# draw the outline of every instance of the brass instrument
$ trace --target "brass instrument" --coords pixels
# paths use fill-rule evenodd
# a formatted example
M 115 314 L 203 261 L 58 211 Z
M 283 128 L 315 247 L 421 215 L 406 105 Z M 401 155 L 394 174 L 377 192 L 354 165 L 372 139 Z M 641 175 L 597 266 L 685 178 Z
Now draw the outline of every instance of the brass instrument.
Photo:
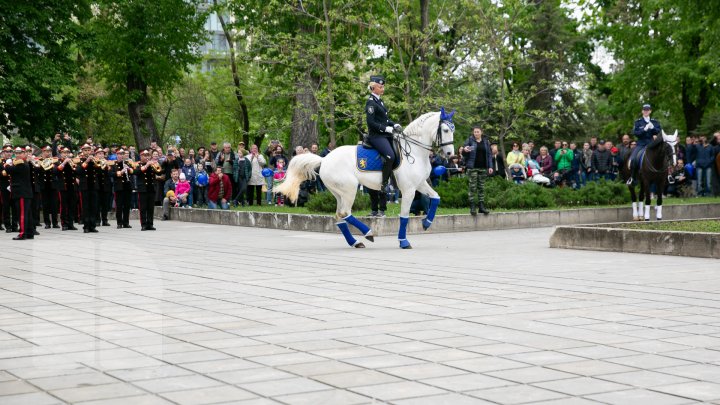
M 40 167 L 43 169 L 47 171 L 52 169 L 54 165 L 54 164 L 58 162 L 58 158 L 54 157 L 49 157 L 51 158 L 47 158 L 40 160 Z
M 109 166 L 113 166 L 115 163 L 115 161 L 110 161 L 106 159 L 102 158 L 104 159 L 95 159 L 93 160 L 95 165 L 95 167 L 100 168 L 104 170 L 108 168 Z
M 136 169 L 137 165 L 137 162 L 136 162 L 131 159 L 127 159 L 123 161 L 125 165 L 126 165 L 133 169 L 133 170 Z
M 153 161 L 152 165 L 151 165 L 153 169 L 157 172 L 161 172 L 162 171 L 162 167 L 159 162 L 155 161 Z
M 17 165 L 25 163 L 25 160 L 17 158 L 13 160 L 13 165 Z

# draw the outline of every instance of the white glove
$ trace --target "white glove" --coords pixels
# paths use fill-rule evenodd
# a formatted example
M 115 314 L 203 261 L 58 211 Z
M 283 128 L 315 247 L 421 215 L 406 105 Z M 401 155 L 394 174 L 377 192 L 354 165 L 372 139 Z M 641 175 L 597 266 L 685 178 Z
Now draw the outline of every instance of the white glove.
M 649 129 L 653 129 L 654 127 L 652 123 L 648 123 L 645 127 L 645 131 L 648 131 Z
M 5 164 L 10 165 L 12 164 L 12 159 L 7 159 L 5 163 Z
M 393 127 L 387 126 L 385 130 L 385 132 L 392 134 L 393 132 Z

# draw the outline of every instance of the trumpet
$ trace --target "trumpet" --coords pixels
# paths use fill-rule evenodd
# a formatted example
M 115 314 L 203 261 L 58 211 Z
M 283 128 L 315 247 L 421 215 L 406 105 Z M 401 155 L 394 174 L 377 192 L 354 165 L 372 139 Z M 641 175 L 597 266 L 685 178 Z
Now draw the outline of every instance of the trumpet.
M 156 172 L 160 172 L 162 171 L 162 167 L 159 162 L 155 161 L 153 161 L 151 165 Z
M 125 165 L 129 166 L 130 168 L 135 169 L 137 166 L 137 162 L 136 162 L 131 159 L 127 159 L 123 161 Z
M 107 161 L 109 160 L 102 158 L 104 159 L 94 159 L 94 163 L 96 167 L 104 170 L 108 168 L 109 166 L 113 166 L 115 163 L 115 161 Z

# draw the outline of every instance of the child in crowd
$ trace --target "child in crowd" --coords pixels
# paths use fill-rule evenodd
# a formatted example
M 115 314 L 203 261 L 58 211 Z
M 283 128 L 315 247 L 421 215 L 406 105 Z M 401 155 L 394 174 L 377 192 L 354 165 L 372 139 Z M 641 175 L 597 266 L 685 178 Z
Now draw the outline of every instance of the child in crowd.
M 273 173 L 273 184 L 272 188 L 274 189 L 284 182 L 286 173 L 284 167 L 285 161 L 279 158 L 275 163 L 277 164 Z M 284 196 L 279 193 L 274 193 L 273 198 L 275 205 L 284 206 Z
M 198 170 L 196 175 L 195 188 L 197 190 L 196 194 L 195 205 L 207 205 L 208 202 L 207 187 L 209 183 L 209 177 L 205 169 L 204 164 L 198 164 Z
M 523 166 L 519 164 L 514 164 L 510 166 L 510 174 L 513 181 L 518 184 L 523 184 L 526 177 L 525 170 Z
M 189 182 L 188 182 L 184 173 L 180 173 L 179 180 L 175 187 L 175 192 L 180 205 L 184 207 L 192 208 L 192 203 L 191 186 Z

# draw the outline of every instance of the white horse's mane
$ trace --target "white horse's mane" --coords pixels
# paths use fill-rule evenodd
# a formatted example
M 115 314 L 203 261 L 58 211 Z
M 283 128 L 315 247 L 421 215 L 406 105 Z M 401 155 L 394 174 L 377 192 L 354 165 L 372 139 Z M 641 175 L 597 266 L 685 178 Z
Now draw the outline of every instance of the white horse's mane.
M 404 132 L 407 136 L 413 137 L 415 138 L 422 135 L 422 130 L 426 124 L 429 119 L 433 120 L 429 122 L 433 122 L 435 127 L 439 124 L 439 120 L 440 112 L 429 112 L 422 115 L 411 122 L 406 128 Z

